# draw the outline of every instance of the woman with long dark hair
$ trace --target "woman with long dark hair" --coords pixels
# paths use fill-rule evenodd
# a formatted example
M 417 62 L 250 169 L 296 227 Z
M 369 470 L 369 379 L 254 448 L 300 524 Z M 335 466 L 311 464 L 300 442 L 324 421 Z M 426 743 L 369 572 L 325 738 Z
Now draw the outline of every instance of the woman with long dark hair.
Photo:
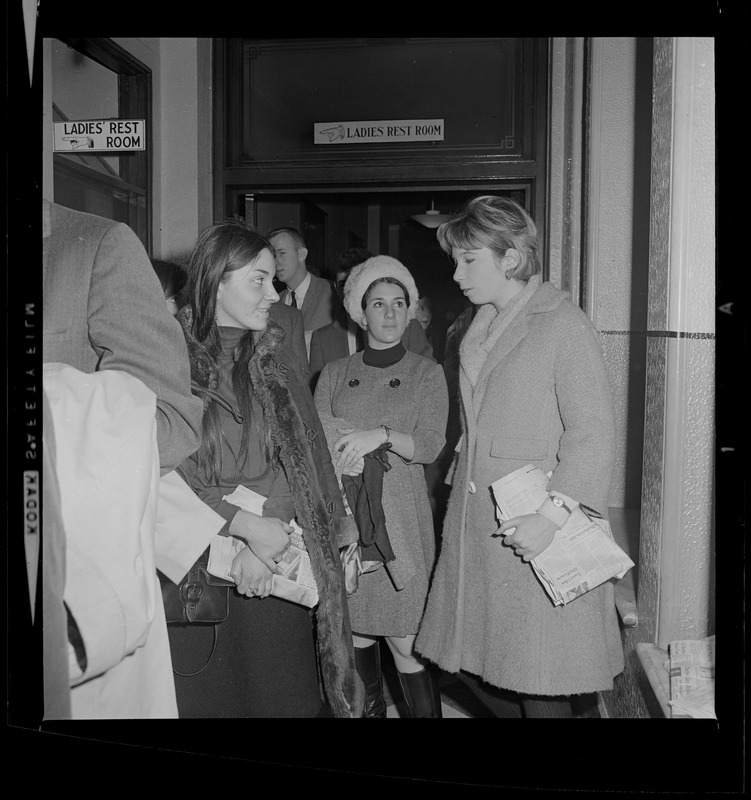
M 216 223 L 201 234 L 188 266 L 187 303 L 178 315 L 188 344 L 194 390 L 204 401 L 203 437 L 198 451 L 181 466 L 186 478 L 198 495 L 228 521 L 222 531 L 248 544 L 236 555 L 231 572 L 237 591 L 230 590 L 229 616 L 214 628 L 193 623 L 169 626 L 180 717 L 285 717 L 358 716 L 362 689 L 357 680 L 338 547 L 348 541 L 346 516 L 310 391 L 281 326 L 269 318 L 269 309 L 279 298 L 273 286 L 274 256 L 268 241 L 242 222 Z M 315 611 L 270 594 L 277 563 L 289 545 L 292 518 L 301 525 L 320 599 Z M 226 499 L 239 485 L 266 497 L 261 516 L 240 508 Z

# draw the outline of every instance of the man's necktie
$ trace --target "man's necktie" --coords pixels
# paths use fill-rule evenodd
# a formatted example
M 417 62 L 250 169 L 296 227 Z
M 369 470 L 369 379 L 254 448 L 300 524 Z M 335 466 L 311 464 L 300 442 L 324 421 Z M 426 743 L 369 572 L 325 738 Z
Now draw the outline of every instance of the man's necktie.
M 296 308 L 298 307 L 297 303 L 297 299 L 294 291 L 290 291 L 291 299 L 291 304 L 290 302 L 291 307 Z

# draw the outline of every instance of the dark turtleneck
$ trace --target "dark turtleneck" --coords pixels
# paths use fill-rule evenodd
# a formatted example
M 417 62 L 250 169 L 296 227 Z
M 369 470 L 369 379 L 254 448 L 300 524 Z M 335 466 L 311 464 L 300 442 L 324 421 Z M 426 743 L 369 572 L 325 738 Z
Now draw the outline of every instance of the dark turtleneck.
M 366 344 L 363 353 L 363 364 L 379 368 L 385 368 L 393 365 L 399 362 L 406 354 L 406 350 L 401 340 L 391 347 L 384 349 L 375 349 Z
M 221 346 L 221 351 L 220 358 L 230 356 L 232 356 L 233 350 L 247 330 L 243 328 L 231 327 L 218 327 Z

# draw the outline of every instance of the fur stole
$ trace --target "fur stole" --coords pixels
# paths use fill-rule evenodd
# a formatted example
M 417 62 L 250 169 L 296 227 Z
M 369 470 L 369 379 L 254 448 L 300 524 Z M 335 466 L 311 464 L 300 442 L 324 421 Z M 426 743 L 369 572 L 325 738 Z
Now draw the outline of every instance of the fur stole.
M 319 602 L 316 608 L 316 637 L 321 675 L 326 696 L 335 717 L 361 717 L 364 699 L 363 686 L 356 672 L 342 566 L 334 535 L 336 524 L 319 478 L 314 451 L 318 445 L 314 427 L 303 419 L 290 389 L 291 376 L 285 363 L 275 357 L 286 336 L 284 329 L 272 319 L 256 343 L 255 350 L 248 363 L 249 376 L 254 395 L 264 411 L 264 422 L 269 428 L 272 441 L 284 468 L 308 552 L 319 595 Z M 188 344 L 192 377 L 196 383 L 210 389 L 216 389 L 218 371 L 214 360 L 203 345 L 192 338 L 190 308 L 184 308 L 178 316 Z

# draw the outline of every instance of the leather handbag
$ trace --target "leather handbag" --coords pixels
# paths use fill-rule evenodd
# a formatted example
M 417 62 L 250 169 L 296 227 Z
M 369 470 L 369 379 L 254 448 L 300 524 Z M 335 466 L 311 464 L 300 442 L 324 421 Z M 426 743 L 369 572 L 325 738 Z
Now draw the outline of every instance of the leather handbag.
M 160 573 L 161 586 L 167 623 L 194 623 L 219 624 L 227 618 L 229 610 L 229 589 L 235 585 L 232 581 L 225 580 L 212 575 L 207 571 L 209 551 L 208 547 L 191 568 L 179 584 L 175 584 Z

